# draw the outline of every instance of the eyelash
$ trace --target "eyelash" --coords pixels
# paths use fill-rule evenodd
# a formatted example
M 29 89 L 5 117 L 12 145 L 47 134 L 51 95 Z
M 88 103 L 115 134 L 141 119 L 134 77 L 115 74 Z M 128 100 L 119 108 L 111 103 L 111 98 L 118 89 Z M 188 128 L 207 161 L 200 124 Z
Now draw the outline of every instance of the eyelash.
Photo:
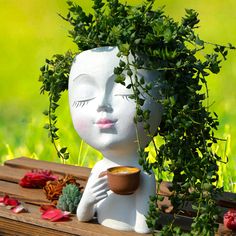
M 78 101 L 74 101 L 72 106 L 76 108 L 81 107 L 81 108 L 88 104 L 88 102 L 94 99 L 95 98 L 92 98 L 90 99 Z
M 79 107 L 83 107 L 83 106 L 88 104 L 88 101 L 74 101 L 74 102 L 72 106 L 76 107 L 75 108 Z
M 130 100 L 130 95 L 125 95 L 119 94 L 115 96 L 120 96 L 124 99 L 128 101 Z
M 92 99 L 79 101 L 74 101 L 72 106 L 76 108 L 81 107 L 81 108 L 88 104 L 89 101 L 93 99 L 92 97 Z M 128 101 L 130 100 L 130 95 L 114 95 L 116 96 L 120 96 L 124 99 Z
M 122 95 L 122 98 L 128 101 L 130 100 L 130 99 L 129 95 Z

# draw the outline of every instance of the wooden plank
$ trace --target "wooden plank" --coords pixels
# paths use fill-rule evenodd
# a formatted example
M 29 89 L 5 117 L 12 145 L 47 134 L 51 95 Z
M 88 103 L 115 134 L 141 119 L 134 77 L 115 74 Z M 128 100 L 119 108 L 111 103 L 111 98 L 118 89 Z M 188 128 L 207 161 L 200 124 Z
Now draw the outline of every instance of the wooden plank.
M 223 207 L 232 208 L 236 208 L 236 193 L 225 192 L 223 193 L 222 194 L 222 195 L 218 197 L 218 205 Z
M 216 232 L 215 236 L 236 236 L 236 232 L 226 228 L 223 224 L 219 224 L 219 227 L 217 233 Z
M 217 197 L 218 202 L 217 203 L 218 206 L 223 207 L 232 208 L 236 208 L 236 193 L 224 192 L 222 194 Z M 169 182 L 165 181 L 163 181 L 160 186 L 160 189 L 158 193 L 163 196 L 164 196 L 168 197 L 172 195 L 172 193 L 169 189 L 173 185 Z
M 50 169 L 54 172 L 61 175 L 68 173 L 72 174 L 76 176 L 85 181 L 88 177 L 90 172 L 90 168 L 78 167 L 54 163 L 47 162 L 43 161 L 39 161 L 23 157 L 15 159 L 6 162 L 4 166 L 0 166 L 0 179 L 5 180 L 0 182 L 0 193 L 7 193 L 18 198 L 20 200 L 36 204 L 44 204 L 48 202 L 42 190 L 28 189 L 21 188 L 18 184 L 12 184 L 14 183 L 18 183 L 19 178 L 20 178 L 30 169 L 40 168 L 41 169 Z M 192 219 L 190 218 L 195 214 L 191 208 L 191 204 L 189 203 L 181 210 L 183 210 L 177 218 L 176 223 L 186 230 L 189 230 L 189 223 Z M 223 193 L 222 196 L 219 196 L 219 206 L 226 207 L 225 210 L 230 207 L 236 207 L 236 193 Z M 164 196 L 166 196 L 163 204 L 167 206 L 171 210 L 171 205 L 167 197 L 171 195 L 171 191 L 168 189 L 171 187 L 171 183 L 167 182 L 163 182 L 160 189 L 159 193 Z M 218 235 L 234 235 L 221 224 L 220 225 Z M 86 225 L 93 231 L 94 226 L 99 224 L 89 223 L 83 223 L 81 224 Z M 163 214 L 166 216 L 161 221 L 165 221 L 172 218 L 174 216 L 171 214 Z M 104 227 L 105 229 L 104 234 L 100 235 L 113 235 L 111 234 L 106 234 L 108 228 Z M 98 235 L 93 232 L 89 232 L 93 234 L 83 234 L 86 235 Z M 76 221 L 72 224 L 79 224 L 79 226 L 81 222 Z M 116 236 L 119 231 L 114 231 L 116 232 Z M 5 181 L 12 182 L 13 183 L 8 183 Z M 220 221 L 222 223 L 222 215 Z M 130 232 L 130 235 L 135 235 Z M 72 230 L 71 233 L 75 233 Z M 97 229 L 95 226 L 95 231 Z M 88 229 L 84 229 L 85 231 Z
M 24 228 L 29 229 L 31 234 L 25 234 L 31 236 L 32 236 L 34 232 L 37 233 L 39 232 L 43 234 L 36 234 L 39 235 L 51 235 L 46 233 L 51 233 L 50 229 L 54 231 L 51 231 L 56 233 L 51 236 L 63 235 L 62 232 L 63 232 L 65 236 L 73 235 L 96 236 L 128 236 L 132 236 L 144 235 L 132 232 L 120 231 L 113 230 L 109 228 L 99 225 L 95 223 L 85 223 L 77 221 L 76 217 L 72 215 L 72 220 L 67 222 L 52 222 L 46 221 L 40 218 L 39 208 L 26 203 L 26 207 L 31 211 L 28 213 L 13 214 L 11 211 L 3 207 L 0 207 L 0 224 L 4 230 L 3 232 L 10 232 L 13 230 L 12 221 L 14 224 L 14 228 L 16 232 L 26 232 Z M 189 217 L 178 215 L 176 217 L 175 224 L 181 227 L 185 231 L 189 231 L 193 220 Z M 219 236 L 228 235 L 236 235 L 235 232 L 225 228 L 223 224 L 219 224 L 219 229 L 216 235 Z M 173 215 L 165 214 L 162 213 L 159 223 L 163 225 L 169 222 L 173 219 Z M 6 222 L 2 226 L 1 222 Z M 19 236 L 24 236 L 24 234 L 19 234 Z M 5 235 L 9 236 L 11 234 L 5 234 Z M 16 236 L 18 234 L 12 234 Z M 3 234 L 0 234 L 2 236 Z
M 28 213 L 23 213 L 15 214 L 10 211 L 4 207 L 0 207 L 0 217 L 7 219 L 16 221 L 17 222 L 16 227 L 20 227 L 21 223 L 26 223 L 30 227 L 38 226 L 42 228 L 42 230 L 49 229 L 54 230 L 57 232 L 66 232 L 67 234 L 87 236 L 140 236 L 144 234 L 139 234 L 134 232 L 120 231 L 114 230 L 103 226 L 96 223 L 84 223 L 78 221 L 75 215 L 72 216 L 70 221 L 52 222 L 45 220 L 41 219 L 41 215 L 39 211 L 39 207 L 29 204 L 25 204 L 29 211 Z M 44 231 L 43 233 L 39 235 L 45 235 Z
M 52 236 L 72 236 L 75 234 L 70 234 L 65 232 L 61 232 L 56 230 L 49 229 L 41 226 L 38 226 L 26 223 L 8 219 L 1 217 L 0 218 L 0 235 L 3 236 L 32 236 L 36 235 L 39 236 L 43 235 Z
M 21 178 L 23 177 L 26 172 L 26 170 L 22 169 L 17 169 L 17 172 L 16 169 L 11 167 L 5 166 L 0 166 L 0 180 L 3 180 L 15 183 L 18 183 Z
M 90 168 L 67 165 L 62 164 L 43 161 L 36 160 L 29 158 L 23 157 L 19 157 L 21 158 L 16 158 L 5 162 L 4 165 L 16 168 L 35 169 L 35 168 L 48 169 L 53 170 L 54 173 L 57 173 L 62 175 L 66 173 L 72 174 L 73 175 L 77 177 L 82 180 L 87 180 L 91 170 Z M 219 196 L 219 200 L 218 204 L 223 207 L 236 207 L 236 194 L 232 193 L 228 193 L 226 192 Z M 172 192 L 168 189 L 172 186 L 170 182 L 163 181 L 161 184 L 159 193 L 164 196 L 170 196 Z
M 191 230 L 191 224 L 193 221 L 191 217 L 189 217 L 181 215 L 176 215 L 175 218 L 176 216 L 175 220 L 174 225 L 181 227 L 182 230 L 188 232 Z M 226 228 L 223 223 L 219 223 L 218 231 L 216 232 L 215 236 L 236 236 L 236 232 Z M 164 225 L 171 222 L 173 219 L 173 215 L 169 214 L 161 213 L 160 220 L 160 224 Z M 198 235 L 201 236 L 203 235 Z
M 14 167 L 8 166 L 0 166 L 0 180 L 3 180 L 9 182 L 15 183 L 19 183 L 19 181 L 26 173 L 30 171 L 29 169 L 19 169 Z M 78 180 L 77 182 L 82 186 L 80 187 L 85 187 L 87 181 L 83 180 Z M 60 178 L 64 176 L 65 175 L 61 174 L 57 173 L 58 174 L 54 174 Z
M 23 157 L 19 157 L 21 158 L 16 158 L 5 162 L 4 165 L 12 167 L 19 169 L 39 169 L 37 168 L 44 169 L 53 170 L 54 173 L 61 174 L 70 174 L 75 176 L 79 179 L 82 180 L 87 181 L 91 171 L 91 169 L 86 167 L 82 167 L 64 164 L 48 162 L 46 161 L 36 160 L 29 158 Z
M 39 205 L 42 204 L 48 204 L 50 203 L 46 198 L 45 194 L 44 194 L 42 189 L 34 189 L 22 188 L 20 185 L 13 183 L 2 181 L 0 181 L 0 193 L 3 193 L 0 195 L 8 194 L 12 197 L 14 197 L 21 201 L 27 202 Z

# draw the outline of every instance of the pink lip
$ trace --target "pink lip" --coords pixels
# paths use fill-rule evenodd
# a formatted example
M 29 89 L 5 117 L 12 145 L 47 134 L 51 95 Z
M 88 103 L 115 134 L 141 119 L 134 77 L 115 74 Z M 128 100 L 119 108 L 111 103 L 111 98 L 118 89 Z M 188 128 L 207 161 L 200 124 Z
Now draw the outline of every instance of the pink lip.
M 99 128 L 103 129 L 107 129 L 113 127 L 116 122 L 116 121 L 104 118 L 103 119 L 99 119 L 96 123 Z

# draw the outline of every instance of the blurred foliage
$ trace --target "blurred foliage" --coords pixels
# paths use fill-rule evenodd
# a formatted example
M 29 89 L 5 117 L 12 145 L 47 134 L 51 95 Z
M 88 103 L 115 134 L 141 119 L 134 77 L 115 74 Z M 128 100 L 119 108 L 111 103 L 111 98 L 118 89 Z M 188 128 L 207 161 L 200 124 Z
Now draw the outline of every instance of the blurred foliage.
M 0 0 L 1 7 L 0 12 L 0 50 L 1 54 L 0 61 L 0 142 L 0 163 L 8 159 L 24 155 L 43 160 L 60 161 L 47 137 L 47 132 L 42 128 L 45 122 L 42 112 L 47 106 L 47 97 L 39 94 L 40 83 L 38 82 L 39 70 L 45 59 L 56 53 L 64 52 L 74 47 L 70 38 L 66 37 L 68 26 L 56 13 L 66 14 L 67 10 L 66 1 L 56 0 Z M 236 143 L 234 139 L 236 135 L 236 129 L 234 125 L 236 98 L 234 92 L 236 85 L 236 69 L 233 65 L 236 61 L 235 55 L 231 52 L 217 79 L 209 80 L 210 99 L 209 103 L 219 116 L 220 128 L 217 133 L 218 137 L 228 138 L 227 151 L 229 162 L 227 166 L 222 164 L 220 168 L 222 178 L 221 182 L 227 190 L 236 191 L 236 175 L 234 169 L 236 162 Z M 204 39 L 218 43 L 231 42 L 236 45 L 236 36 L 232 27 L 236 24 L 236 16 L 234 11 L 236 4 L 234 0 L 221 1 L 217 0 L 200 1 L 191 0 L 187 1 L 159 0 L 157 5 L 166 5 L 166 12 L 177 20 L 184 14 L 184 8 L 192 8 L 199 12 L 201 22 L 199 32 Z M 91 167 L 101 155 L 82 142 L 73 129 L 68 107 L 67 95 L 64 93 L 59 111 L 60 115 L 59 126 L 63 126 L 63 131 L 60 135 L 62 144 L 70 147 L 71 156 L 68 163 L 86 165 Z M 219 153 L 226 153 L 224 143 L 222 146 L 216 147 L 215 151 Z M 88 11 L 92 8 L 84 1 L 80 1 Z M 140 0 L 127 0 L 128 3 L 140 3 Z

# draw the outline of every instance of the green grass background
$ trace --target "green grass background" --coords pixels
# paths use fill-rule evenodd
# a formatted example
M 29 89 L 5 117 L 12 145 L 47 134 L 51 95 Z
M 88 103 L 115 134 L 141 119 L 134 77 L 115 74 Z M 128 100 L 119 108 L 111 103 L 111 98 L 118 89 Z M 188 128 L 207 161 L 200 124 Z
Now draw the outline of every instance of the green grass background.
M 68 25 L 56 13 L 67 14 L 67 2 L 63 0 L 0 0 L 0 164 L 6 160 L 21 156 L 27 156 L 32 158 L 57 162 L 61 161 L 57 156 L 47 136 L 47 132 L 42 127 L 46 121 L 42 113 L 48 106 L 47 96 L 39 94 L 40 83 L 38 82 L 39 68 L 44 64 L 45 58 L 50 58 L 55 53 L 63 53 L 69 49 L 75 50 L 75 46 L 67 35 Z M 227 190 L 236 192 L 236 141 L 236 128 L 234 119 L 236 118 L 236 98 L 235 94 L 236 82 L 236 52 L 231 52 L 227 62 L 222 63 L 223 67 L 221 73 L 213 77 L 209 78 L 210 98 L 211 109 L 219 113 L 220 127 L 217 133 L 218 137 L 229 139 L 226 147 L 223 143 L 215 147 L 215 151 L 225 158 L 227 153 L 229 160 L 227 165 L 220 164 L 220 183 Z M 178 21 L 185 13 L 184 8 L 192 8 L 198 11 L 201 19 L 199 31 L 200 36 L 207 41 L 218 43 L 231 43 L 236 45 L 236 0 L 230 0 L 187 0 L 157 0 L 156 5 L 165 5 L 168 14 Z M 78 165 L 84 165 L 92 167 L 96 160 L 102 158 L 100 154 L 81 141 L 73 129 L 68 108 L 67 94 L 65 93 L 62 98 L 61 105 L 58 111 L 61 141 L 61 146 L 68 146 L 72 156 L 67 163 Z M 91 10 L 91 1 L 80 0 L 81 5 L 87 10 Z M 131 4 L 142 3 L 138 0 L 127 0 Z

